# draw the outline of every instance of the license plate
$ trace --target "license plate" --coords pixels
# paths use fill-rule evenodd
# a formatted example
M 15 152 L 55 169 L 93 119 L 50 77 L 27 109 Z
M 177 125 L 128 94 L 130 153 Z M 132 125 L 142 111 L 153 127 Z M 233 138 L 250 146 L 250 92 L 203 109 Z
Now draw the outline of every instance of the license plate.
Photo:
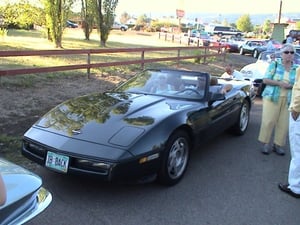
M 58 154 L 48 151 L 47 154 L 46 161 L 45 163 L 46 167 L 59 171 L 65 173 L 67 173 L 69 161 L 69 157 L 67 156 L 62 155 Z

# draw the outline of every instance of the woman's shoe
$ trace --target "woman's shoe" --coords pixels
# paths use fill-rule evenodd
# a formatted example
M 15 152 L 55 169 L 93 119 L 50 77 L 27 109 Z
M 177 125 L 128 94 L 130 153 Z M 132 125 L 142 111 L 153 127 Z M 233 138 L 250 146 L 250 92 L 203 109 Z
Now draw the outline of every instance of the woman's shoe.
M 282 156 L 286 154 L 285 153 L 284 149 L 283 149 L 279 146 L 274 144 L 273 149 L 273 151 L 277 154 Z
M 264 144 L 261 152 L 264 154 L 268 155 L 270 152 L 270 148 L 269 144 Z

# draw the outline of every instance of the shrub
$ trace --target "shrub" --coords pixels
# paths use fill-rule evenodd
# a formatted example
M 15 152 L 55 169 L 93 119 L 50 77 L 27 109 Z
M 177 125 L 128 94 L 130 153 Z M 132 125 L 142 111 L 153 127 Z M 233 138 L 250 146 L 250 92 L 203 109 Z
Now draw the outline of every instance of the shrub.
M 8 30 L 4 28 L 0 28 L 0 36 L 2 37 L 6 37 L 8 32 Z

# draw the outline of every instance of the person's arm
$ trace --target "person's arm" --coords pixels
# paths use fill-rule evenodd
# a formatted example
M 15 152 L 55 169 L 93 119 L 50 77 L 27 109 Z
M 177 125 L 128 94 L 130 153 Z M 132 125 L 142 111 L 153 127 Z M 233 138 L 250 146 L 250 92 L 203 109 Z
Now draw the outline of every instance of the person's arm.
M 3 180 L 1 173 L 0 176 L 0 206 L 4 205 L 4 204 L 6 201 L 6 189 L 5 184 Z
M 274 80 L 272 79 L 264 78 L 263 81 L 263 83 L 268 84 L 266 85 L 279 86 L 280 88 L 291 89 L 292 89 L 293 86 L 290 84 L 283 81 Z
M 293 86 L 292 85 L 281 80 L 274 80 L 273 78 L 276 73 L 277 67 L 277 63 L 279 62 L 273 61 L 269 66 L 265 75 L 263 79 L 263 83 L 267 85 L 275 86 L 279 86 L 280 88 L 291 89 L 292 89 Z
M 233 86 L 232 84 L 225 84 L 221 90 L 221 93 L 226 94 L 228 92 L 232 90 Z
M 300 114 L 300 68 L 298 68 L 297 73 L 296 81 L 293 87 L 293 99 L 291 111 L 291 114 L 294 120 L 297 120 Z

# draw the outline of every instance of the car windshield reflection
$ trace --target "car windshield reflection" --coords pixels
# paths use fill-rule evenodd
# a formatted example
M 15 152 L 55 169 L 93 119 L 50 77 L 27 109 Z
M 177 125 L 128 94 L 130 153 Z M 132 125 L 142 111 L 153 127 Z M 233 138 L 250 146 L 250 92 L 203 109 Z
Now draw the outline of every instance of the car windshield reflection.
M 123 92 L 136 93 L 169 97 L 181 98 L 188 99 L 203 99 L 206 95 L 209 83 L 209 79 L 210 75 L 206 73 L 186 71 L 160 70 L 145 70 L 135 76 L 127 82 L 120 86 L 114 91 Z

